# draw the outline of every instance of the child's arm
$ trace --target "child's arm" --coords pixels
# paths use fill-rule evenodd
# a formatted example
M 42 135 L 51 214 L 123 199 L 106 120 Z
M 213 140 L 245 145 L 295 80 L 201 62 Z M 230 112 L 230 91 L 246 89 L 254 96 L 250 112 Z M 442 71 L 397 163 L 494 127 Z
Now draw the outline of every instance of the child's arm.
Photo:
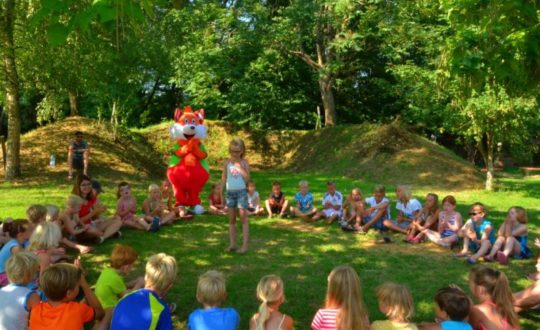
M 229 161 L 230 160 L 225 160 L 223 164 L 223 167 L 221 181 L 221 186 L 222 188 L 220 192 L 221 196 L 221 200 L 224 200 L 224 193 L 223 193 L 226 186 L 227 170 L 227 165 Z
M 37 305 L 41 301 L 39 295 L 36 293 L 38 292 L 32 292 L 28 297 L 25 303 L 26 310 L 31 311 L 32 308 Z
M 93 291 L 91 289 L 85 278 L 84 274 L 82 274 L 79 282 L 80 286 L 84 293 L 86 300 L 87 304 L 94 309 L 95 317 L 95 319 L 100 320 L 104 317 L 105 313 L 98 299 L 95 295 Z
M 123 217 L 131 211 L 128 209 L 124 209 L 122 206 L 122 199 L 119 199 L 117 203 L 116 215 Z
M 243 178 L 246 183 L 249 181 L 250 177 L 250 170 L 249 165 L 245 159 L 243 159 L 240 163 L 240 167 L 238 168 L 237 166 L 237 169 Z
M 489 238 L 489 236 L 492 230 L 492 226 L 491 225 L 487 225 L 489 226 L 486 226 L 481 238 L 480 239 L 477 243 L 479 243 L 484 240 L 488 240 Z
M 456 212 L 455 215 L 455 221 L 454 225 L 448 224 L 448 228 L 452 231 L 456 232 L 461 228 L 462 224 L 462 218 L 460 213 Z
M 137 202 L 135 198 L 133 197 L 131 197 L 131 205 L 129 211 L 132 213 L 136 213 L 137 211 Z
M 75 225 L 73 220 L 66 218 L 63 219 L 64 227 L 64 228 L 70 235 L 75 236 L 80 234 L 86 231 L 87 229 L 86 225 L 79 229 L 75 229 Z
M 521 224 L 515 230 L 511 231 L 511 236 L 516 237 L 522 236 L 527 234 L 528 232 L 528 230 L 526 226 L 527 225 Z

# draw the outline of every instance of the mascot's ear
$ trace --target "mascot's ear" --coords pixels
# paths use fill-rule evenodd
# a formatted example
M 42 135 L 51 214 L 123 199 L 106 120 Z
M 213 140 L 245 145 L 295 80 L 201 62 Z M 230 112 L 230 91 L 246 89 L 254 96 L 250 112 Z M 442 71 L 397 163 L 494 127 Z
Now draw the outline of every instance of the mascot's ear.
M 178 108 L 176 108 L 174 116 L 174 119 L 177 123 L 178 121 L 182 115 L 183 113 L 182 109 Z
M 201 123 L 201 125 L 204 119 L 204 115 L 205 115 L 204 109 L 200 109 L 195 112 L 195 113 L 198 119 L 199 119 Z

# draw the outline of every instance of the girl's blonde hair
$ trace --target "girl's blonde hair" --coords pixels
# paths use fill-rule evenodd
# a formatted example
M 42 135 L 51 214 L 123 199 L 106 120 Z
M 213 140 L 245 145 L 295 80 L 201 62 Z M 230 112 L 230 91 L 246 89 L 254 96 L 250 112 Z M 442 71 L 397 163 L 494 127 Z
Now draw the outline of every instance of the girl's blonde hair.
M 29 251 L 21 251 L 11 255 L 7 261 L 5 267 L 5 271 L 7 275 L 9 282 L 20 285 L 28 284 L 33 280 L 36 275 L 36 273 L 39 269 L 39 262 L 37 256 L 33 253 Z
M 229 149 L 230 151 L 231 147 L 235 147 L 240 148 L 241 151 L 240 158 L 244 158 L 246 149 L 245 148 L 245 144 L 243 140 L 239 138 L 232 139 L 229 145 Z
M 151 193 L 153 191 L 160 191 L 161 193 L 160 187 L 156 184 L 150 184 L 148 188 L 148 192 Z
M 402 321 L 408 321 L 414 314 L 414 306 L 412 297 L 407 287 L 398 284 L 387 282 L 377 287 L 375 290 L 376 295 L 380 305 L 384 305 L 386 308 L 386 316 L 391 319 Z
M 259 307 L 259 316 L 256 322 L 256 330 L 264 330 L 266 321 L 270 318 L 270 312 L 268 306 L 270 304 L 276 303 L 284 301 L 284 287 L 282 279 L 276 275 L 267 275 L 262 278 L 259 282 L 257 286 L 257 298 L 261 301 L 261 305 Z
M 59 209 L 57 206 L 53 205 L 47 205 L 45 206 L 47 210 L 46 221 L 49 222 L 54 221 L 56 216 L 59 214 Z
M 514 206 L 509 209 L 514 209 L 516 213 L 516 219 L 518 222 L 522 224 L 526 224 L 528 221 L 527 213 L 525 209 L 523 207 L 519 206 Z
M 65 207 L 68 208 L 77 206 L 82 205 L 84 200 L 79 196 L 77 195 L 70 195 L 67 199 L 65 203 Z
M 404 185 L 398 185 L 395 189 L 401 191 L 402 197 L 406 199 L 408 201 L 412 198 L 412 194 L 410 186 Z M 398 198 L 399 200 L 399 197 Z
M 361 295 L 361 289 L 360 280 L 355 270 L 349 266 L 338 266 L 332 270 L 328 278 L 328 285 L 325 304 L 326 308 L 339 308 L 339 312 L 337 316 L 337 330 L 364 330 L 369 328 L 367 313 Z
M 476 286 L 480 286 L 484 288 L 491 299 L 495 304 L 498 313 L 507 320 L 511 327 L 519 327 L 519 318 L 513 308 L 513 303 L 514 301 L 507 277 L 504 273 L 494 269 L 483 266 L 478 266 L 470 270 L 469 277 L 469 281 L 473 283 Z
M 354 192 L 358 192 L 357 193 L 362 199 L 362 191 L 358 188 L 353 188 L 351 191 L 351 196 Z
M 51 222 L 46 222 L 38 225 L 34 230 L 29 241 L 29 245 L 28 249 L 31 251 L 40 250 L 46 250 L 52 248 L 54 248 L 58 246 L 62 237 L 61 231 L 59 226 L 55 223 Z

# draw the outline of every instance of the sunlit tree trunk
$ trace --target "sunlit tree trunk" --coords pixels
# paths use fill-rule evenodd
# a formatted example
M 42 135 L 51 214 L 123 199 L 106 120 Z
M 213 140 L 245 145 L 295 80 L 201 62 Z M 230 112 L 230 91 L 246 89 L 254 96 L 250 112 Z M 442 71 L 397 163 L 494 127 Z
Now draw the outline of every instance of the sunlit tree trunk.
M 15 5 L 15 0 L 6 0 L 0 3 L 0 33 L 3 61 L 3 69 L 5 77 L 6 108 L 7 112 L 8 124 L 7 157 L 5 177 L 6 181 L 10 181 L 20 176 L 21 172 L 20 167 L 20 138 L 21 124 L 19 100 L 19 81 L 16 66 L 15 56 L 14 33 Z
M 325 126 L 334 126 L 336 123 L 336 113 L 335 108 L 334 97 L 332 89 L 333 84 L 332 81 L 332 77 L 326 76 L 321 76 L 319 79 L 319 87 L 325 115 Z
M 69 91 L 68 92 L 69 98 L 70 112 L 70 116 L 78 116 L 79 114 L 78 100 L 78 96 L 76 91 L 71 90 Z

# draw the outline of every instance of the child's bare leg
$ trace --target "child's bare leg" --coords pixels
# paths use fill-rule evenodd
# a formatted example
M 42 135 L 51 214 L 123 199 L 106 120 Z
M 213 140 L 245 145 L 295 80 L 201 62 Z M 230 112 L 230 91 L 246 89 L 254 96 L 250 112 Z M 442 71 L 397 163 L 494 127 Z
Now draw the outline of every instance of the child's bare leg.
M 481 241 L 480 247 L 476 253 L 469 258 L 473 261 L 475 261 L 479 259 L 479 258 L 484 256 L 489 250 L 491 248 L 491 244 L 489 240 L 485 240 Z
M 390 220 L 384 220 L 383 224 L 388 228 L 394 231 L 396 231 L 405 234 L 407 233 L 407 229 L 404 229 L 396 225 Z
M 162 219 L 162 223 L 160 224 L 173 224 L 175 219 L 176 218 L 174 214 L 170 212 L 163 212 L 163 215 L 161 219 Z
M 441 238 L 439 233 L 428 229 L 427 229 L 423 231 L 423 232 L 429 240 L 435 243 L 437 243 Z
M 362 230 L 365 232 L 367 232 L 373 224 L 380 220 L 385 213 L 386 211 L 386 210 L 382 208 L 378 210 L 371 220 L 369 220 L 366 224 L 362 226 Z
M 145 225 L 143 225 L 137 221 L 135 220 L 126 220 L 128 221 L 124 221 L 123 226 L 126 227 L 133 229 L 142 230 L 147 230 L 149 229 L 149 225 L 145 223 Z
M 280 216 L 283 217 L 286 213 L 287 212 L 289 203 L 288 200 L 285 200 L 281 209 Z
M 514 300 L 514 309 L 518 312 L 529 309 L 540 304 L 540 285 L 538 282 L 534 284 L 521 291 L 517 292 L 513 294 Z
M 506 257 L 519 255 L 521 251 L 521 247 L 518 241 L 513 237 L 508 237 L 504 248 L 503 253 Z
M 229 235 L 230 243 L 228 248 L 227 251 L 232 251 L 236 250 L 236 209 L 234 208 L 230 208 L 228 209 L 229 219 Z
M 102 223 L 99 227 L 102 232 L 103 230 L 103 234 L 102 236 L 104 240 L 109 238 L 114 235 L 119 231 L 122 226 L 122 221 L 119 219 L 114 218 L 114 219 L 102 222 Z
M 469 254 L 469 244 L 470 240 L 469 237 L 465 236 L 463 238 L 463 247 L 460 253 L 457 253 L 455 256 L 461 257 L 466 256 Z
M 266 208 L 268 215 L 268 216 L 270 219 L 273 215 L 269 200 L 266 200 L 265 203 Z
M 240 217 L 242 223 L 243 243 L 241 248 L 238 253 L 243 253 L 247 252 L 248 248 L 249 240 L 249 226 L 248 217 L 247 213 L 245 209 L 239 209 Z
M 493 259 L 496 253 L 501 250 L 501 248 L 505 245 L 506 239 L 505 237 L 501 236 L 499 236 L 493 245 L 488 255 L 486 256 L 490 259 Z
M 326 222 L 327 224 L 331 224 L 335 221 L 337 220 L 338 216 L 338 214 L 337 213 L 333 213 L 330 217 L 327 218 Z
M 450 236 L 443 238 L 440 239 L 438 244 L 446 248 L 451 248 L 452 244 L 456 242 L 458 240 L 458 236 L 457 235 L 454 235 Z

